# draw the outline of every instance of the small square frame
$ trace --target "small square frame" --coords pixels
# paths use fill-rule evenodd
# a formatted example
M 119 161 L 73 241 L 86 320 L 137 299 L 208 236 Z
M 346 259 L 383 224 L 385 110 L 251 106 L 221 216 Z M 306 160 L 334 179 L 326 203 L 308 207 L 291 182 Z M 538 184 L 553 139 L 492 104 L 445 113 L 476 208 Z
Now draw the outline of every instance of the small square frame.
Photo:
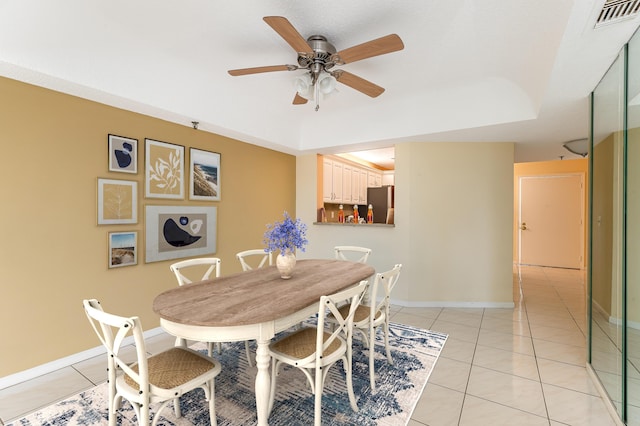
M 194 148 L 190 148 L 190 173 L 189 196 L 189 200 L 220 201 L 220 175 L 221 155 L 218 153 L 206 151 Z
M 145 198 L 152 198 L 175 199 L 184 199 L 184 167 L 185 163 L 184 156 L 185 148 L 183 146 L 159 141 L 147 138 L 145 141 Z
M 138 140 L 126 137 L 110 134 L 108 136 L 108 154 L 109 158 L 108 165 L 109 171 L 116 172 L 137 174 L 138 153 Z
M 108 245 L 109 249 L 108 254 L 108 268 L 115 268 L 138 265 L 138 256 L 137 231 L 130 231 L 128 232 L 108 232 Z
M 137 223 L 137 182 L 135 181 L 98 178 L 97 197 L 97 225 L 126 224 L 133 224 Z

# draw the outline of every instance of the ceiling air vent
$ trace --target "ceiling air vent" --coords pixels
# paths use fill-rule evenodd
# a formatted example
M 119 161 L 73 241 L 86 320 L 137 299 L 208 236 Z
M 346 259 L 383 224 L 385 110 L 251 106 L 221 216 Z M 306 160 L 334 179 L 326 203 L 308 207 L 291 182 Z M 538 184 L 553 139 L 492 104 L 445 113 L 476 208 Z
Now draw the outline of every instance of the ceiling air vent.
M 618 21 L 633 17 L 633 16 L 637 15 L 640 10 L 640 0 L 607 0 L 604 5 L 598 17 L 595 27 L 597 28 L 604 25 L 614 23 Z

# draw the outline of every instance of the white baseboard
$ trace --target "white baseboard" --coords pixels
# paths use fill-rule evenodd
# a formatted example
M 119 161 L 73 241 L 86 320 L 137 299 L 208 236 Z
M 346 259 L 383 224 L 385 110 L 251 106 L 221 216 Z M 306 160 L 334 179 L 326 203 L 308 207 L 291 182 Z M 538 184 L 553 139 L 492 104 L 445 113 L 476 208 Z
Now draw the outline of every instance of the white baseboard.
M 0 390 L 35 378 L 89 359 L 106 353 L 104 346 L 97 346 L 97 347 L 40 365 L 36 367 L 7 376 L 0 378 Z M 159 327 L 144 332 L 145 339 L 164 333 L 163 329 Z M 133 337 L 129 336 L 124 342 L 125 346 L 133 343 Z

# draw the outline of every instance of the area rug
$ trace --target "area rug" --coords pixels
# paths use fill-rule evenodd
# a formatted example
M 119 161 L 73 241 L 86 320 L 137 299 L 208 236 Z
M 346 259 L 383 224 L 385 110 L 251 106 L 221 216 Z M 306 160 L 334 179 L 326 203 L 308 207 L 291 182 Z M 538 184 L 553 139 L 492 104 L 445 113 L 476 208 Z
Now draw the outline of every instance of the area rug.
M 387 362 L 382 339 L 382 333 L 378 333 L 375 355 L 376 391 L 372 393 L 369 382 L 368 351 L 358 340 L 354 339 L 353 363 L 353 383 L 359 411 L 354 413 L 349 403 L 344 372 L 341 361 L 332 367 L 326 382 L 322 399 L 322 425 L 378 425 L 394 426 L 407 424 L 447 339 L 445 334 L 393 323 L 390 328 L 390 342 L 393 366 Z M 216 379 L 215 399 L 218 426 L 256 425 L 254 384 L 257 368 L 248 366 L 244 350 L 244 342 L 223 344 L 222 353 L 215 355 L 222 364 L 222 371 Z M 35 426 L 100 425 L 107 424 L 107 400 L 106 384 L 104 383 L 15 421 L 6 426 Z M 271 426 L 304 426 L 313 424 L 314 398 L 303 374 L 295 368 L 283 368 L 278 377 L 275 404 L 268 421 Z M 171 406 L 163 410 L 158 426 L 196 426 L 209 424 L 208 406 L 201 388 L 180 397 L 182 417 L 176 419 Z M 132 407 L 125 399 L 119 414 L 118 425 L 136 425 L 137 421 Z M 197 342 L 192 348 L 206 352 L 206 345 Z

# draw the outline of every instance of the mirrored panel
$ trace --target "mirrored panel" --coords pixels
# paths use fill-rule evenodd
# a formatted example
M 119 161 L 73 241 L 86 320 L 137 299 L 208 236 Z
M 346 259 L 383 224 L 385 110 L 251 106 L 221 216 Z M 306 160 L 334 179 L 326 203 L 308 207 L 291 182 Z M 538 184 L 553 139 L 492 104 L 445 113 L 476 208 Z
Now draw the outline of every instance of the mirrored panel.
M 640 220 L 640 67 L 640 34 L 636 34 L 628 44 L 627 97 L 627 140 L 626 173 L 626 252 L 625 260 L 626 270 L 626 331 L 627 381 L 626 385 L 627 393 L 627 425 L 640 425 Z
M 623 297 L 622 299 L 624 256 L 623 238 L 624 218 L 623 212 L 624 188 L 624 102 L 625 75 L 624 52 L 621 53 L 593 92 L 593 144 L 591 152 L 592 160 L 591 265 L 591 363 L 593 368 L 619 414 L 623 418 Z

